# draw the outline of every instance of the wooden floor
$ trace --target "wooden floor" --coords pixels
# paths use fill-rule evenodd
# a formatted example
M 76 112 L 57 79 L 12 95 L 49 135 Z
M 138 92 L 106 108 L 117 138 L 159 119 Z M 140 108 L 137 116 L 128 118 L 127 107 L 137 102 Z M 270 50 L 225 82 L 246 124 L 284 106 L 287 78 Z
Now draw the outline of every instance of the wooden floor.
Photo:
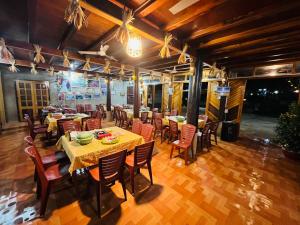
M 184 160 L 178 157 L 169 160 L 170 146 L 165 143 L 161 144 L 157 139 L 156 146 L 158 153 L 153 158 L 153 164 L 154 185 L 149 188 L 149 179 L 147 170 L 142 170 L 140 175 L 136 177 L 136 185 L 138 194 L 134 198 L 131 194 L 130 186 L 127 179 L 127 192 L 128 200 L 123 202 L 122 186 L 118 183 L 104 193 L 102 224 L 199 224 L 203 225 L 220 224 L 234 225 L 238 224 L 253 225 L 271 224 L 288 225 L 300 224 L 300 163 L 285 159 L 278 149 L 248 140 L 240 140 L 235 143 L 220 142 L 217 146 L 212 147 L 210 152 L 203 152 L 198 154 L 197 159 L 188 166 L 184 166 Z M 80 184 L 81 196 L 68 184 L 59 187 L 60 191 L 50 195 L 45 219 L 38 218 L 39 203 L 35 198 L 35 188 L 33 180 L 33 165 L 31 161 L 23 152 L 23 138 L 26 133 L 24 129 L 4 132 L 0 137 L 0 224 L 16 224 L 20 223 L 37 224 L 62 224 L 66 225 L 85 224 L 101 224 L 96 215 L 95 191 L 86 196 L 86 179 L 85 175 L 80 176 Z M 55 146 L 46 148 L 42 147 L 42 142 L 38 140 L 37 144 L 41 147 L 41 152 L 46 153 L 54 150 Z

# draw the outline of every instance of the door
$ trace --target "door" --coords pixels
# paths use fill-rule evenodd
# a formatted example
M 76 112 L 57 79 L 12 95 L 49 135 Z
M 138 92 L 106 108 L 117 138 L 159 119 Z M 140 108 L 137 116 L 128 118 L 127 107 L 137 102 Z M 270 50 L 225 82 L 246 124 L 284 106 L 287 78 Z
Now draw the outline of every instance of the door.
M 35 118 L 37 118 L 39 114 L 43 107 L 49 105 L 49 82 L 47 81 L 29 81 L 17 80 L 16 83 L 17 100 L 18 104 L 18 109 L 19 119 L 20 121 L 24 121 L 24 114 L 26 113 Z

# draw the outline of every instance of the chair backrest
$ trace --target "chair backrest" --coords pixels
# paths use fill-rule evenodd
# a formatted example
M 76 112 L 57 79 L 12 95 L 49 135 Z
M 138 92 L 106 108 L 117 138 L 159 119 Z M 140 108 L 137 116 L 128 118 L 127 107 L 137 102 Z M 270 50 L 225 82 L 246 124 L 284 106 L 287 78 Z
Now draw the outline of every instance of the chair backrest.
M 206 124 L 208 119 L 208 116 L 206 115 L 199 115 L 198 118 L 203 120 L 204 122 L 204 124 Z
M 152 117 L 155 119 L 156 118 L 163 118 L 163 113 L 154 112 Z
M 170 134 L 174 137 L 178 136 L 178 123 L 176 121 L 170 120 L 169 121 L 169 126 Z
M 141 121 L 145 123 L 146 121 L 147 123 L 148 116 L 148 112 L 141 112 Z
M 157 113 L 158 112 L 158 108 L 153 108 L 152 111 L 153 113 Z
M 119 122 L 121 119 L 121 112 L 120 108 L 117 108 L 116 111 L 116 118 Z
M 92 109 L 92 105 L 90 104 L 85 104 L 84 107 L 85 111 L 93 110 Z
M 134 166 L 136 166 L 140 167 L 147 163 L 148 162 L 150 162 L 152 158 L 152 156 L 154 145 L 154 141 L 151 141 L 144 144 L 136 146 L 134 152 Z
M 64 111 L 64 113 L 75 114 L 76 112 L 76 110 L 68 108 L 65 108 Z
M 183 142 L 190 144 L 192 144 L 193 138 L 196 131 L 196 127 L 194 125 L 188 124 L 184 124 L 182 127 L 180 141 Z
M 27 144 L 31 146 L 34 145 L 34 142 L 31 136 L 26 136 L 24 139 L 24 140 Z
M 143 123 L 138 119 L 134 119 L 133 121 L 132 128 L 132 132 L 139 135 L 141 134 L 141 131 Z
M 76 106 L 76 110 L 79 114 L 80 113 L 84 112 L 84 106 L 81 104 L 77 104 Z
M 89 116 L 87 117 L 85 117 L 81 118 L 81 130 L 84 130 L 82 131 L 86 130 L 86 121 L 92 118 Z
M 29 133 L 32 138 L 34 138 L 35 134 L 34 133 L 34 126 L 30 117 L 29 116 L 25 116 L 24 118 L 27 122 L 29 130 Z
M 163 124 L 162 118 L 156 118 L 158 117 L 154 118 L 154 122 L 155 130 L 162 130 Z
M 88 131 L 96 129 L 101 129 L 101 119 L 94 118 L 96 119 L 90 119 L 86 120 L 86 127 Z
M 40 180 L 42 183 L 46 182 L 46 176 L 44 172 L 44 168 L 41 157 L 35 146 L 33 145 L 34 146 L 29 146 L 25 148 L 24 152 L 31 158 L 35 165 L 37 170 L 38 176 Z
M 171 111 L 170 116 L 177 116 L 178 115 L 178 111 L 179 110 L 175 109 Z
M 210 130 L 210 125 L 211 127 L 210 123 L 206 123 L 204 127 L 203 126 L 202 135 L 204 136 L 209 134 Z
M 140 135 L 143 136 L 143 137 L 146 143 L 147 142 L 152 141 L 152 138 L 153 128 L 154 130 L 153 125 L 149 124 L 142 124 L 141 133 Z
M 122 112 L 121 110 L 121 118 L 125 121 L 129 120 L 128 119 L 127 114 L 127 112 L 123 110 Z
M 125 164 L 125 162 L 127 150 L 123 150 L 123 151 L 115 153 L 99 159 L 99 172 L 100 182 L 104 183 L 108 183 L 113 181 L 117 179 L 121 176 L 123 176 L 123 172 Z
M 64 133 L 68 131 L 70 132 L 71 131 L 81 131 L 81 129 L 80 122 L 78 121 L 69 120 L 71 121 L 67 121 L 63 123 L 63 129 Z
M 60 136 L 64 135 L 64 132 L 63 123 L 67 121 L 71 121 L 74 119 L 70 118 L 65 118 L 63 119 L 58 119 L 57 122 L 57 126 L 58 136 Z
M 216 133 L 218 129 L 219 123 L 220 122 L 215 121 L 214 122 L 210 122 L 209 125 L 210 130 L 212 133 Z

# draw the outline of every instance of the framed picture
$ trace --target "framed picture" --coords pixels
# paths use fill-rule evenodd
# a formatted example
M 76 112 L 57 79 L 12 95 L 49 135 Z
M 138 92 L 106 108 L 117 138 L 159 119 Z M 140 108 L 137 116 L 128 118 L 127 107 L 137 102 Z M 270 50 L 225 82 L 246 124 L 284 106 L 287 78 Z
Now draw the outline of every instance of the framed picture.
M 89 100 L 93 99 L 92 98 L 92 95 L 90 94 L 85 94 L 84 97 L 84 99 Z
M 69 101 L 74 101 L 75 100 L 75 96 L 72 94 L 67 94 L 65 99 Z
M 87 87 L 94 88 L 99 88 L 100 84 L 99 86 L 99 80 L 87 80 Z
M 83 100 L 84 96 L 83 98 L 83 95 L 79 94 L 77 94 L 75 98 L 77 99 L 75 100 Z
M 80 76 L 76 77 L 73 79 L 72 78 L 71 86 L 75 88 L 81 88 L 86 87 L 86 80 L 82 77 L 78 77 Z

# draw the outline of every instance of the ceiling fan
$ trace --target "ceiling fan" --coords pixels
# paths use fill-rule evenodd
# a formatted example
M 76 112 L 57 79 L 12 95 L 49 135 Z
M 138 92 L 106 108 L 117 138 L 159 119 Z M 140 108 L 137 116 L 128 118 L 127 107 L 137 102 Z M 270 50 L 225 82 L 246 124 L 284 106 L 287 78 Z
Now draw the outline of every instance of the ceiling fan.
M 88 55 L 93 55 L 105 57 L 111 60 L 117 61 L 117 59 L 116 59 L 112 56 L 108 56 L 106 53 L 109 48 L 109 45 L 101 45 L 99 51 L 78 51 L 79 54 Z
M 176 69 L 175 65 L 172 70 L 170 70 L 166 69 L 165 72 L 169 72 L 169 73 L 173 74 L 178 72 Z

